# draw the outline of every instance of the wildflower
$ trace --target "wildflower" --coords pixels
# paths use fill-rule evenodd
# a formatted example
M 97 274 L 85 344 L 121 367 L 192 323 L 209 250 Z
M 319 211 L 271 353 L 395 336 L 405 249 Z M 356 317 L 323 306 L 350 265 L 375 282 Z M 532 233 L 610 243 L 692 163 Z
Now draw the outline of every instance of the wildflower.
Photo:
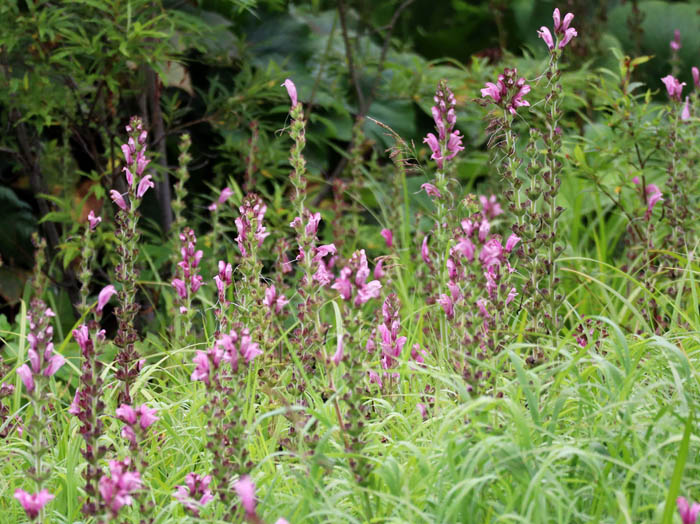
M 485 88 L 481 88 L 482 98 L 491 97 L 495 104 L 506 109 L 515 116 L 517 108 L 531 105 L 523 97 L 530 92 L 531 88 L 526 82 L 525 78 L 518 78 L 516 69 L 505 68 L 504 73 L 498 76 L 497 84 L 488 82 Z
M 550 51 L 554 49 L 554 41 L 551 34 L 550 30 L 545 26 L 541 26 L 541 27 L 538 31 L 538 37 L 543 39 Z
M 146 191 L 150 188 L 154 188 L 155 184 L 153 183 L 151 175 L 147 175 L 141 179 L 138 185 L 136 194 L 137 198 L 141 198 L 145 195 Z
M 337 344 L 336 351 L 332 357 L 331 360 L 337 367 L 342 360 L 344 355 L 344 348 L 343 339 L 340 335 L 337 340 Z
M 454 316 L 454 306 L 452 298 L 446 294 L 441 294 L 437 301 L 441 305 L 447 316 L 451 320 Z
M 691 507 L 687 500 L 683 497 L 678 497 L 676 501 L 679 513 L 683 524 L 696 524 L 697 520 L 698 514 L 700 514 L 700 503 L 693 503 Z
M 456 123 L 456 114 L 455 110 L 456 100 L 452 92 L 443 80 L 439 85 L 434 98 L 435 104 L 431 109 L 436 129 L 439 132 L 437 137 L 432 133 L 428 133 L 422 142 L 427 143 L 432 152 L 431 158 L 435 160 L 439 169 L 442 170 L 445 160 L 451 160 L 456 156 L 458 152 L 463 150 L 462 141 L 463 138 L 458 130 L 453 130 Z M 448 153 L 443 157 L 443 151 Z
M 296 87 L 291 79 L 287 78 L 282 85 L 282 87 L 285 87 L 290 98 L 291 102 L 291 107 L 293 108 L 298 104 Z
M 487 198 L 487 197 L 483 195 L 479 195 L 479 200 L 482 206 L 482 210 L 486 217 L 490 219 L 495 217 L 503 213 L 503 211 L 494 194 Z
M 122 436 L 131 442 L 132 445 L 136 446 L 136 432 L 143 432 L 155 422 L 159 419 L 156 415 L 156 409 L 152 408 L 148 408 L 147 404 L 142 404 L 139 408 L 135 409 L 126 404 L 122 404 L 115 412 L 117 417 L 126 424 L 122 429 Z
M 669 98 L 672 100 L 680 101 L 683 87 L 687 84 L 684 82 L 682 83 L 677 79 L 671 75 L 667 75 L 660 80 L 665 84 Z
M 122 195 L 116 190 L 110 190 L 110 197 L 113 202 L 121 209 L 125 211 L 127 211 L 128 208 L 126 203 Z
M 98 296 L 98 303 L 96 309 L 98 313 L 101 313 L 106 305 L 108 303 L 112 296 L 116 294 L 117 292 L 114 286 L 110 284 L 104 287 L 100 292 Z
M 16 489 L 13 496 L 19 501 L 30 520 L 34 520 L 39 514 L 46 504 L 56 496 L 49 493 L 48 490 L 44 489 L 37 493 L 31 494 L 21 489 Z
M 499 239 L 497 238 L 490 238 L 482 248 L 479 259 L 483 266 L 487 269 L 492 266 L 499 266 L 503 261 L 503 248 Z
M 283 295 L 278 295 L 274 284 L 272 284 L 265 289 L 265 295 L 263 300 L 263 304 L 276 314 L 280 313 L 283 307 L 289 303 L 289 300 Z
M 577 31 L 569 26 L 575 16 L 571 13 L 567 13 L 562 21 L 560 12 L 558 8 L 556 8 L 553 13 L 554 31 L 555 35 L 562 38 L 558 42 L 558 48 L 563 49 L 573 38 L 577 36 Z M 538 37 L 543 39 L 550 51 L 554 50 L 556 45 L 553 37 L 550 31 L 546 26 L 542 26 L 538 31 Z
M 432 184 L 428 183 L 425 183 L 421 185 L 421 189 L 423 189 L 429 196 L 434 197 L 441 198 L 441 194 L 437 187 Z
M 521 238 L 516 235 L 513 232 L 508 238 L 506 242 L 505 248 L 506 252 L 510 253 L 515 246 L 520 242 Z
M 250 244 L 251 235 L 259 248 L 269 235 L 263 222 L 267 207 L 258 195 L 252 193 L 247 195 L 239 209 L 241 215 L 234 220 L 238 231 L 238 235 L 235 239 L 237 243 L 242 256 L 247 257 L 248 251 L 254 249 L 254 244 Z M 320 213 L 316 219 L 316 227 L 320 217 Z M 309 224 L 313 224 L 313 216 L 309 220 Z M 307 232 L 310 226 L 307 223 Z
M 461 253 L 469 262 L 473 261 L 476 247 L 472 241 L 468 237 L 464 237 L 459 239 L 456 245 L 452 248 L 451 253 L 456 252 Z
M 423 260 L 426 264 L 430 265 L 430 255 L 427 243 L 428 236 L 425 236 L 422 243 L 421 252 L 421 256 Z
M 674 52 L 678 52 L 681 48 L 681 37 L 680 32 L 677 28 L 674 32 L 674 37 L 672 41 L 670 41 L 670 47 Z
M 214 211 L 220 206 L 226 202 L 233 194 L 233 190 L 229 187 L 225 187 L 221 192 L 217 200 L 208 206 L 208 211 Z
M 505 303 L 507 305 L 514 300 L 518 293 L 516 292 L 516 288 L 512 287 L 508 294 L 506 298 Z
M 113 515 L 117 515 L 121 508 L 126 505 L 130 505 L 134 502 L 131 494 L 140 489 L 142 485 L 140 474 L 136 472 L 129 471 L 130 463 L 130 459 L 127 458 L 121 461 L 115 460 L 109 461 L 110 476 L 104 475 L 100 478 L 99 485 L 99 490 L 105 505 L 109 508 Z
M 255 489 L 255 485 L 248 475 L 244 475 L 234 484 L 234 488 L 241 502 L 241 504 L 247 516 L 250 517 L 254 516 L 256 512 Z
M 690 119 L 689 96 L 686 96 L 685 103 L 683 109 L 681 113 L 681 120 L 685 121 L 686 120 Z
M 99 216 L 95 216 L 94 211 L 90 210 L 88 217 L 89 227 L 91 231 L 94 231 L 99 224 L 101 223 L 102 219 L 103 218 Z
M 381 235 L 384 239 L 386 243 L 387 248 L 391 249 L 393 246 L 393 234 L 391 230 L 386 228 L 383 228 L 380 233 Z
M 694 85 L 696 89 L 700 87 L 700 71 L 697 67 L 693 66 L 691 69 Z
M 564 18 L 562 23 L 559 8 L 555 8 L 553 13 L 554 29 L 555 33 L 561 34 L 565 34 L 568 29 L 570 24 L 574 17 L 573 13 L 567 13 Z
M 649 221 L 653 208 L 658 201 L 663 201 L 662 193 L 658 187 L 654 184 L 648 184 L 645 190 L 647 202 L 647 210 L 645 215 L 645 219 Z
M 393 293 L 386 298 L 382 308 L 383 322 L 377 328 L 380 335 L 382 352 L 381 363 L 384 369 L 395 367 L 397 363 L 396 359 L 400 356 L 402 350 L 407 340 L 406 336 L 397 336 L 400 328 L 399 309 L 400 305 L 397 295 Z
M 199 512 L 201 508 L 210 502 L 214 497 L 209 487 L 211 480 L 211 476 L 209 475 L 203 477 L 194 473 L 189 473 L 185 478 L 185 485 L 180 485 L 176 486 L 176 491 L 174 496 L 185 508 L 189 512 L 195 517 L 199 517 Z

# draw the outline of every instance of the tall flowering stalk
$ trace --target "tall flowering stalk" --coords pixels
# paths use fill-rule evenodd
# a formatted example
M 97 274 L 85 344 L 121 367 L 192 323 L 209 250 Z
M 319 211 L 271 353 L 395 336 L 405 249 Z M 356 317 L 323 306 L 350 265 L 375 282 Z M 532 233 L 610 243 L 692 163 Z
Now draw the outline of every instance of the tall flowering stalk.
M 188 165 L 192 159 L 189 150 L 191 146 L 191 138 L 189 134 L 185 133 L 180 137 L 179 147 L 178 168 L 176 172 L 177 181 L 174 187 L 174 198 L 172 202 L 172 206 L 174 217 L 171 230 L 173 247 L 171 255 L 172 266 L 176 266 L 180 259 L 178 255 L 179 251 L 177 247 L 180 243 L 180 235 L 184 230 L 186 223 L 184 215 L 185 205 L 185 200 L 188 193 L 186 188 L 186 184 L 189 179 Z
M 294 188 L 294 192 L 292 196 L 292 206 L 296 209 L 296 214 L 300 217 L 304 215 L 304 202 L 306 195 L 305 160 L 302 153 L 306 143 L 305 136 L 305 126 L 303 105 L 298 101 L 297 88 L 291 79 L 286 79 L 283 85 L 286 89 L 291 101 L 290 115 L 292 119 L 292 123 L 289 127 L 289 134 L 294 143 L 290 151 L 290 155 L 289 160 L 293 170 L 290 176 L 290 181 Z
M 253 360 L 262 353 L 258 344 L 252 341 L 248 330 L 239 327 L 219 336 L 212 347 L 206 351 L 198 351 L 194 359 L 195 368 L 191 376 L 192 381 L 200 381 L 204 383 L 208 402 L 203 406 L 208 416 L 208 439 L 207 448 L 212 454 L 212 476 L 216 481 L 213 491 L 223 504 L 226 519 L 232 519 L 238 508 L 229 489 L 230 482 L 235 475 L 246 475 L 253 467 L 246 448 L 246 432 L 243 417 L 245 401 L 245 380 L 246 370 Z
M 182 330 L 182 335 L 187 338 L 191 329 L 191 325 L 193 312 L 191 307 L 192 299 L 199 289 L 203 284 L 203 278 L 198 273 L 198 267 L 203 255 L 203 250 L 196 250 L 196 237 L 194 231 L 187 226 L 180 235 L 181 246 L 180 251 L 182 259 L 177 263 L 177 277 L 170 283 L 176 292 L 177 300 L 179 307 L 179 318 L 181 322 Z
M 533 198 L 538 188 L 535 179 L 531 176 L 531 214 L 538 216 L 541 222 L 541 231 L 536 235 L 541 249 L 534 264 L 529 292 L 534 295 L 539 295 L 530 305 L 530 309 L 533 314 L 538 315 L 540 299 L 544 299 L 547 307 L 543 315 L 546 328 L 552 333 L 558 325 L 558 304 L 560 297 L 555 291 L 558 280 L 555 261 L 563 249 L 562 245 L 556 242 L 556 235 L 558 219 L 563 210 L 556 202 L 561 181 L 559 177 L 561 165 L 557 157 L 561 146 L 561 130 L 559 123 L 561 117 L 560 102 L 562 87 L 559 82 L 560 78 L 559 62 L 564 48 L 577 36 L 577 30 L 570 26 L 575 15 L 568 13 L 562 19 L 558 8 L 553 11 L 554 36 L 546 25 L 540 28 L 538 35 L 546 44 L 550 53 L 548 68 L 545 74 L 549 89 L 544 101 L 545 121 L 545 130 L 542 135 L 545 146 L 544 162 L 541 170 L 542 184 L 542 208 L 538 214 Z M 544 288 L 539 281 L 544 276 L 547 280 L 547 284 Z
M 50 475 L 50 465 L 43 459 L 53 445 L 50 441 L 50 418 L 49 405 L 50 399 L 49 380 L 65 363 L 64 357 L 54 351 L 54 345 L 52 341 L 53 331 L 50 320 L 56 316 L 40 297 L 44 289 L 44 279 L 42 272 L 44 261 L 45 241 L 34 239 L 37 248 L 35 274 L 33 285 L 35 295 L 31 302 L 30 309 L 27 315 L 29 330 L 27 337 L 29 362 L 22 365 L 16 371 L 22 381 L 32 407 L 32 414 L 25 422 L 23 435 L 30 441 L 31 451 L 27 454 L 31 459 L 31 465 L 27 475 L 34 480 L 37 492 L 32 494 L 18 488 L 14 495 L 23 507 L 28 517 L 43 523 L 43 506 L 55 497 L 43 488 Z
M 81 315 L 85 314 L 88 309 L 88 304 L 89 287 L 92 275 L 92 271 L 91 267 L 94 261 L 95 253 L 92 237 L 92 234 L 103 219 L 95 215 L 93 210 L 90 210 L 88 217 L 88 223 L 84 230 L 81 245 L 79 280 L 81 284 L 80 291 L 80 303 L 77 308 Z
M 137 228 L 139 216 L 138 209 L 141 200 L 149 188 L 155 187 L 151 175 L 144 175 L 144 170 L 151 161 L 145 156 L 147 135 L 140 118 L 132 117 L 125 130 L 130 135 L 128 141 L 121 147 L 125 161 L 124 171 L 127 189 L 126 196 L 115 190 L 110 191 L 111 200 L 120 208 L 115 218 L 117 226 L 116 236 L 118 245 L 117 251 L 121 259 L 116 269 L 116 279 L 121 285 L 118 295 L 120 304 L 116 311 L 119 327 L 115 343 L 120 350 L 116 357 L 117 370 L 114 376 L 123 383 L 119 398 L 123 402 L 130 403 L 131 399 L 130 391 L 131 385 L 139 373 L 138 365 L 139 355 L 135 347 L 137 337 L 134 321 L 140 307 L 136 302 L 136 281 L 138 274 L 136 263 L 140 235 Z

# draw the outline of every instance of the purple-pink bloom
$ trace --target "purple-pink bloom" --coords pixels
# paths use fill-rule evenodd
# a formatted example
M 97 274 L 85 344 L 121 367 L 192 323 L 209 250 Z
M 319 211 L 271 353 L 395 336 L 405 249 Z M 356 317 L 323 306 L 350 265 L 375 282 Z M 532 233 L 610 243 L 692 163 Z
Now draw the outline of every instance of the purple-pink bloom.
M 426 264 L 430 265 L 430 255 L 427 243 L 428 238 L 426 234 L 423 240 L 421 250 L 421 256 L 423 260 Z
M 114 286 L 110 284 L 104 287 L 100 292 L 98 296 L 98 303 L 96 309 L 98 313 L 101 313 L 106 305 L 108 303 L 112 296 L 116 294 L 117 292 Z
M 241 502 L 241 504 L 247 516 L 251 516 L 255 515 L 256 511 L 255 489 L 255 485 L 248 475 L 244 475 L 234 484 L 234 488 Z
M 297 105 L 298 101 L 297 96 L 297 91 L 296 87 L 294 83 L 291 79 L 287 78 L 282 85 L 282 87 L 285 87 L 290 98 L 291 102 L 291 107 L 293 108 Z
M 214 211 L 221 205 L 227 201 L 233 194 L 233 190 L 227 186 L 221 192 L 217 200 L 207 207 L 209 211 Z
M 110 197 L 113 202 L 121 209 L 125 211 L 127 210 L 127 205 L 121 193 L 120 193 L 116 190 L 110 190 Z
M 344 355 L 344 348 L 343 339 L 340 335 L 337 340 L 337 346 L 336 351 L 332 357 L 331 360 L 337 367 L 342 360 Z
M 437 187 L 430 183 L 425 183 L 421 185 L 421 189 L 423 189 L 429 196 L 434 197 L 441 198 L 441 194 Z
M 131 156 L 134 151 L 132 151 L 132 148 L 130 144 L 124 144 L 120 147 L 124 155 L 126 164 L 131 165 L 132 163 L 132 156 Z
M 499 239 L 495 238 L 491 238 L 482 248 L 479 259 L 483 266 L 487 269 L 494 265 L 499 266 L 503 260 L 503 248 Z
M 680 101 L 682 94 L 682 90 L 686 83 L 684 82 L 682 83 L 677 79 L 671 75 L 667 75 L 660 80 L 665 84 L 669 98 L 673 100 Z
M 442 307 L 448 318 L 451 319 L 454 317 L 454 304 L 452 299 L 449 295 L 445 294 L 441 294 L 437 301 Z
M 681 113 L 681 120 L 685 121 L 689 119 L 690 119 L 691 114 L 690 116 L 689 98 L 690 97 L 686 96 L 685 103 L 683 109 Z
M 543 39 L 549 49 L 552 50 L 554 49 L 554 41 L 551 34 L 550 30 L 546 26 L 542 26 L 537 32 L 538 33 L 538 37 Z
M 146 191 L 150 188 L 154 188 L 155 184 L 153 183 L 151 175 L 147 175 L 142 178 L 139 182 L 136 193 L 137 198 L 141 198 L 145 195 Z
M 91 231 L 94 231 L 97 226 L 101 223 L 102 219 L 102 217 L 98 216 L 96 216 L 93 210 L 90 210 L 88 217 L 89 227 Z
M 692 506 L 689 503 L 684 497 L 678 497 L 676 501 L 679 513 L 683 524 L 696 524 L 697 520 L 698 514 L 700 514 L 700 503 L 693 503 Z
M 171 283 L 172 287 L 177 291 L 178 295 L 181 299 L 186 299 L 187 295 L 187 289 L 186 285 L 184 281 L 176 277 Z
M 17 374 L 21 379 L 26 389 L 30 394 L 34 389 L 35 385 L 31 368 L 26 364 L 22 364 L 16 371 Z
M 677 28 L 674 32 L 674 36 L 673 40 L 669 44 L 671 49 L 676 52 L 680 50 L 682 46 L 681 45 L 681 37 L 680 32 Z
M 515 246 L 520 242 L 521 238 L 516 235 L 513 232 L 508 238 L 506 242 L 505 248 L 506 252 L 510 253 Z
M 484 242 L 488 236 L 488 235 L 490 231 L 490 223 L 484 218 L 481 222 L 479 226 L 478 235 L 479 241 Z
M 468 237 L 464 237 L 459 239 L 459 240 L 453 249 L 460 253 L 469 261 L 473 261 L 476 247 L 472 241 Z
M 208 475 L 203 477 L 194 473 L 189 473 L 185 479 L 185 485 L 180 485 L 176 486 L 176 491 L 174 496 L 193 516 L 198 517 L 200 509 L 215 498 L 209 488 L 212 476 Z
M 568 28 L 565 33 L 563 37 L 559 44 L 559 48 L 562 49 L 575 37 L 578 36 L 577 31 L 573 28 Z
M 374 280 L 358 288 L 358 293 L 355 300 L 355 305 L 358 306 L 364 304 L 373 298 L 379 298 L 382 285 L 378 280 Z
M 393 234 L 391 230 L 386 228 L 383 228 L 380 233 L 381 235 L 384 239 L 386 243 L 387 248 L 389 248 L 389 249 L 393 247 Z
M 132 187 L 134 178 L 132 173 L 129 169 L 128 167 L 123 167 L 122 171 L 124 171 L 127 184 L 128 187 Z
M 35 494 L 31 494 L 21 489 L 16 489 L 13 496 L 19 501 L 26 513 L 29 519 L 34 520 L 39 514 L 46 504 L 56 496 L 50 494 L 48 490 L 44 489 Z
M 505 86 L 501 80 L 499 80 L 499 84 L 497 85 L 491 82 L 487 82 L 485 87 L 481 89 L 481 93 L 482 97 L 491 97 L 495 103 L 499 103 L 505 95 Z
M 104 502 L 115 516 L 122 507 L 133 503 L 132 493 L 142 488 L 140 474 L 137 472 L 128 471 L 131 461 L 127 458 L 122 461 L 113 460 L 109 462 L 110 476 L 104 475 L 100 478 L 99 485 L 99 491 Z
M 495 217 L 503 213 L 503 211 L 494 194 L 489 197 L 480 194 L 479 198 L 482 208 L 482 210 L 486 217 L 490 219 Z
M 647 200 L 647 210 L 645 215 L 645 219 L 649 221 L 654 205 L 660 201 L 663 201 L 662 193 L 658 187 L 654 184 L 648 184 L 645 191 Z
M 700 71 L 697 67 L 693 66 L 691 69 L 694 85 L 697 88 L 695 89 L 700 88 Z
M 507 305 L 514 300 L 517 295 L 516 288 L 512 287 L 508 294 L 506 298 L 505 303 Z

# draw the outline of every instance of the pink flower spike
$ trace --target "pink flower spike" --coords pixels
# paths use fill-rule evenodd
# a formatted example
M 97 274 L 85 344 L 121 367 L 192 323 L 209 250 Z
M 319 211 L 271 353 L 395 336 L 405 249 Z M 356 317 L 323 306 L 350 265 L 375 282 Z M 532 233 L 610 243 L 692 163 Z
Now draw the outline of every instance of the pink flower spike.
M 393 246 L 393 234 L 391 230 L 386 228 L 383 228 L 380 233 L 381 235 L 385 240 L 387 248 L 391 249 Z
M 673 100 L 679 101 L 681 100 L 682 90 L 686 83 L 684 82 L 682 83 L 677 79 L 671 75 L 667 75 L 660 80 L 665 84 L 669 98 Z
M 691 69 L 694 85 L 696 89 L 700 87 L 700 71 L 697 67 L 693 66 Z
M 94 231 L 97 226 L 101 223 L 102 219 L 101 217 L 95 215 L 93 210 L 90 210 L 88 217 L 89 227 L 91 231 Z
M 538 37 L 543 39 L 549 49 L 552 50 L 554 49 L 554 42 L 550 30 L 546 26 L 542 26 L 538 32 Z
M 113 202 L 121 209 L 125 211 L 127 210 L 127 205 L 122 195 L 116 190 L 110 190 L 110 197 Z
M 17 375 L 20 377 L 28 393 L 32 392 L 35 386 L 32 371 L 28 365 L 24 364 L 16 370 Z
M 98 303 L 96 309 L 98 313 L 101 313 L 106 305 L 108 303 L 112 296 L 116 294 L 117 292 L 114 286 L 110 284 L 104 287 L 100 292 L 98 296 Z
M 16 489 L 13 496 L 20 502 L 28 517 L 32 520 L 36 518 L 47 503 L 55 497 L 55 496 L 49 493 L 48 490 L 44 489 L 35 494 L 31 494 L 21 489 Z
M 154 188 L 155 184 L 153 183 L 151 175 L 147 175 L 141 179 L 138 185 L 136 194 L 137 198 L 141 198 L 145 195 L 146 191 L 150 188 Z
M 234 488 L 239 498 L 247 516 L 252 516 L 256 514 L 255 485 L 248 475 L 244 475 L 235 483 Z
M 679 513 L 683 524 L 696 524 L 698 515 L 700 512 L 700 503 L 693 503 L 691 507 L 687 500 L 683 497 L 678 497 L 676 501 Z
M 285 87 L 290 98 L 291 102 L 291 107 L 293 108 L 297 105 L 298 101 L 297 96 L 297 90 L 295 85 L 291 79 L 287 78 L 282 85 L 282 87 Z

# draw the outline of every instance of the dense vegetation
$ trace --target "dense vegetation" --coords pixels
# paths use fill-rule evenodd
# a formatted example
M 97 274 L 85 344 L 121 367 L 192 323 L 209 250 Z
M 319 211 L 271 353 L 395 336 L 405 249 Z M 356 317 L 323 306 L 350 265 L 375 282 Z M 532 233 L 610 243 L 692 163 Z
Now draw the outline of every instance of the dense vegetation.
M 5 132 L 0 138 L 2 229 L 0 233 L 0 439 L 0 511 L 4 522 L 511 522 L 696 522 L 700 496 L 696 403 L 700 400 L 700 297 L 697 279 L 700 131 L 699 5 L 653 1 L 548 3 L 498 0 L 448 3 L 348 2 L 90 0 L 60 2 L 11 0 L 0 4 L 0 106 Z

